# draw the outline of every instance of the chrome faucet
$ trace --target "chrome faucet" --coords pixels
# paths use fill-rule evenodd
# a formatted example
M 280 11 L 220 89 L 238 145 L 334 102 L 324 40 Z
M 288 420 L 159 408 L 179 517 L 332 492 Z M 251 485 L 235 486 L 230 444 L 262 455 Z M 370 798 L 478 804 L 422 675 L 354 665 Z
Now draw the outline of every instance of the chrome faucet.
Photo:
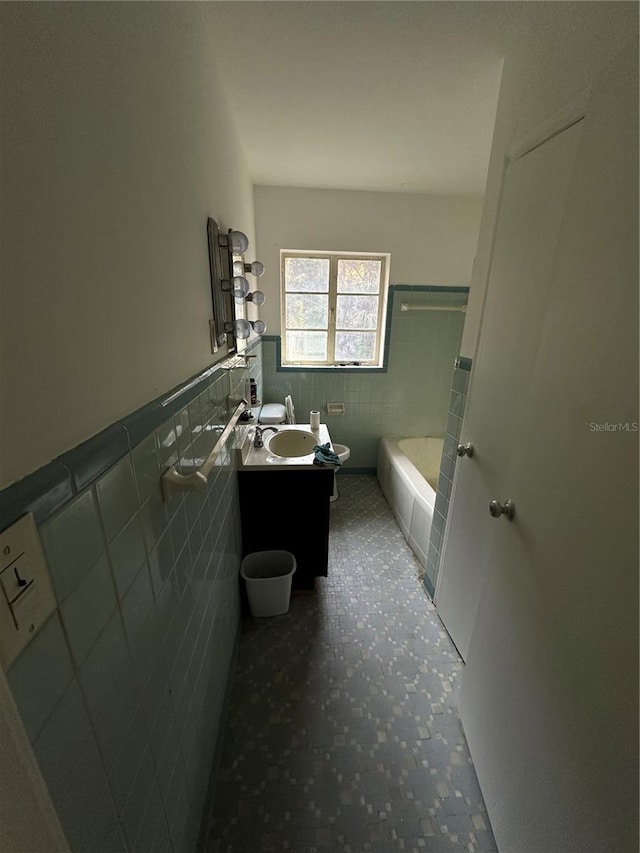
M 261 428 L 260 426 L 256 426 L 255 431 L 254 440 L 253 444 L 254 448 L 261 448 L 264 446 L 263 437 L 264 432 L 271 430 L 277 433 L 277 427 L 271 426 Z

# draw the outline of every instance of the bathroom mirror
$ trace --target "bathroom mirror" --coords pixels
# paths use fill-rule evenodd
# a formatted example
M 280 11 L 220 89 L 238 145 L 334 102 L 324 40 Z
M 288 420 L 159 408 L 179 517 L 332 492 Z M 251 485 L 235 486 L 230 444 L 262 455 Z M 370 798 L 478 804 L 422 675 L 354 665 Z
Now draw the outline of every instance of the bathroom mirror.
M 207 223 L 207 230 L 213 311 L 213 318 L 210 322 L 210 331 L 212 352 L 215 352 L 226 343 L 229 355 L 237 351 L 237 343 L 232 331 L 228 330 L 229 324 L 234 324 L 236 317 L 236 307 L 232 289 L 223 289 L 223 282 L 231 282 L 233 259 L 227 233 L 222 235 L 216 221 L 209 216 Z

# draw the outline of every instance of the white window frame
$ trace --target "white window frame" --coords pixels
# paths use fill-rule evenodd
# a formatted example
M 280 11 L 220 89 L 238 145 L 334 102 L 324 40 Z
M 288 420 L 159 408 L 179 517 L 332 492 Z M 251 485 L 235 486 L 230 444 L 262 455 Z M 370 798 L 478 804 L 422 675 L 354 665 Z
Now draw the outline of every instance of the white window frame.
M 281 340 L 281 363 L 283 367 L 327 368 L 335 367 L 363 368 L 383 368 L 385 329 L 389 282 L 390 253 L 343 252 L 310 250 L 284 250 L 280 250 Z M 285 265 L 286 259 L 297 257 L 329 260 L 329 293 L 321 292 L 329 297 L 329 316 L 327 334 L 327 361 L 314 361 L 289 360 L 287 356 L 286 339 L 286 298 Z M 376 333 L 376 347 L 374 360 L 356 362 L 338 362 L 332 356 L 335 350 L 338 260 L 361 260 L 377 260 L 381 262 L 380 286 L 377 323 L 375 330 L 367 329 Z

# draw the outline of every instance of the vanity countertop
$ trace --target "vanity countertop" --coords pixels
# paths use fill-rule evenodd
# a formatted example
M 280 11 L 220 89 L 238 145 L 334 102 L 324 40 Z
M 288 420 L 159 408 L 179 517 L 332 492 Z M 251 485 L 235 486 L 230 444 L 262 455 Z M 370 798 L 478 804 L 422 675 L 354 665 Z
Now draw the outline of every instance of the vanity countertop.
M 314 453 L 296 457 L 283 457 L 270 454 L 268 448 L 270 439 L 275 433 L 265 425 L 264 429 L 268 430 L 264 435 L 264 448 L 254 448 L 253 443 L 255 432 L 255 425 L 249 425 L 241 446 L 238 450 L 238 466 L 240 470 L 250 469 L 255 470 L 325 470 L 334 468 L 329 465 L 313 465 Z M 323 445 L 329 442 L 332 449 L 331 438 L 326 424 L 321 424 L 317 430 L 312 430 L 310 424 L 281 424 L 276 426 L 278 433 L 288 430 L 301 430 L 314 433 L 317 437 L 317 444 Z

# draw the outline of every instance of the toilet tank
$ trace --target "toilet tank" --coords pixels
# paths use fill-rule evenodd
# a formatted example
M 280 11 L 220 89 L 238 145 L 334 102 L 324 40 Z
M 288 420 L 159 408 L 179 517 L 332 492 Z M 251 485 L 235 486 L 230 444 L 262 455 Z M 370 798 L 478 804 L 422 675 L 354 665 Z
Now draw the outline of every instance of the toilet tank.
M 285 407 L 283 404 L 273 403 L 269 403 L 262 406 L 258 419 L 259 423 L 264 425 L 269 424 L 280 424 L 285 423 L 286 417 Z

